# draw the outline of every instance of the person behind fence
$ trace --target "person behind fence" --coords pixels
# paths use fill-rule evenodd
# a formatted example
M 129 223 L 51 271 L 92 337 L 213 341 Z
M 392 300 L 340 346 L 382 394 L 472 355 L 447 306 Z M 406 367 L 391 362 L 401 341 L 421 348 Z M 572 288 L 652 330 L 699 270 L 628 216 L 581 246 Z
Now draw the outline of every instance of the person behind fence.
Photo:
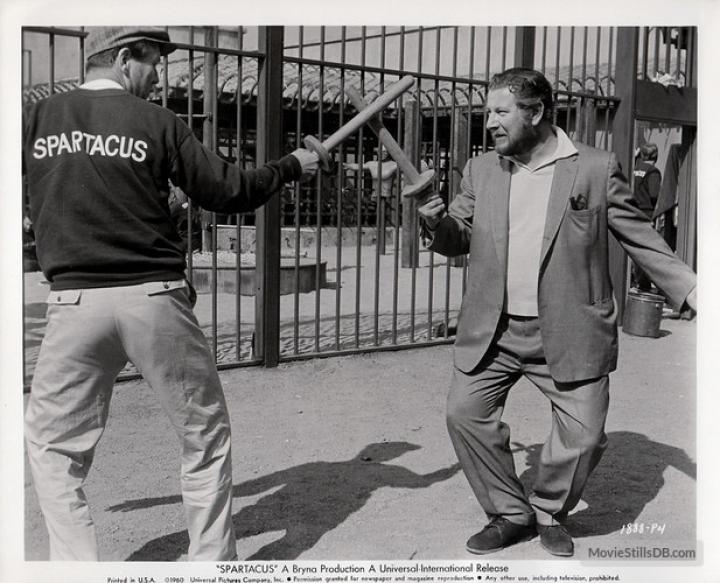
M 656 166 L 658 155 L 658 147 L 652 143 L 645 143 L 636 149 L 636 159 L 633 173 L 634 183 L 634 197 L 639 209 L 652 221 L 662 182 L 660 170 Z M 632 268 L 634 282 L 638 290 L 646 292 L 652 291 L 651 282 L 647 274 L 634 262 Z
M 608 375 L 617 365 L 616 311 L 608 267 L 608 235 L 612 232 L 624 248 L 675 303 L 696 306 L 695 273 L 673 254 L 635 203 L 614 154 L 573 142 L 552 120 L 553 94 L 551 85 L 540 72 L 515 67 L 492 77 L 489 87 L 487 129 L 492 134 L 495 150 L 471 159 L 465 166 L 460 191 L 447 209 L 436 193 L 426 194 L 419 209 L 427 247 L 448 257 L 469 253 L 468 285 L 461 305 L 454 351 L 454 369 L 447 405 L 447 422 L 451 440 L 470 485 L 489 521 L 484 528 L 467 540 L 466 550 L 479 554 L 491 553 L 539 534 L 542 546 L 553 555 L 572 556 L 575 545 L 567 528 L 567 517 L 579 501 L 584 485 L 606 446 L 605 422 L 609 404 Z M 551 401 L 551 428 L 542 450 L 531 494 L 527 494 L 518 478 L 510 448 L 510 428 L 501 420 L 509 390 L 524 375 Z
M 392 199 L 393 195 L 393 188 L 397 171 L 397 163 L 390 156 L 390 154 L 384 147 L 380 146 L 380 153 L 378 159 L 365 162 L 362 166 L 356 163 L 344 163 L 344 168 L 351 171 L 368 171 L 372 179 L 372 190 L 371 200 L 384 199 Z M 378 178 L 380 183 L 380 192 L 378 196 Z
M 203 147 L 186 125 L 170 111 L 145 100 L 158 81 L 157 67 L 162 56 L 174 50 L 167 33 L 160 27 L 90 27 L 86 42 L 86 80 L 78 89 L 37 102 L 24 113 L 23 163 L 28 182 L 31 217 L 36 235 L 38 256 L 49 285 L 46 333 L 42 342 L 25 416 L 25 432 L 29 465 L 49 534 L 50 560 L 99 560 L 97 537 L 83 487 L 106 422 L 115 378 L 130 360 L 158 396 L 182 445 L 181 490 L 189 537 L 189 560 L 234 560 L 237 556 L 231 513 L 232 490 L 230 421 L 215 361 L 192 309 L 195 295 L 185 278 L 184 244 L 177 232 L 168 207 L 168 179 L 204 208 L 223 213 L 247 212 L 265 203 L 283 184 L 316 172 L 317 155 L 303 149 L 253 170 L 240 171 Z

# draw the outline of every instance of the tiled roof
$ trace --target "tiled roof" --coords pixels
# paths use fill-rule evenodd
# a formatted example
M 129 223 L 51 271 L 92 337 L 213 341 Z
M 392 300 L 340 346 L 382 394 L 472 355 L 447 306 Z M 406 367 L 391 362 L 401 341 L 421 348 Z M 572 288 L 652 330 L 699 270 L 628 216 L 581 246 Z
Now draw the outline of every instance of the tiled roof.
M 325 110 L 338 107 L 341 96 L 343 83 L 360 88 L 361 72 L 354 69 L 342 69 L 335 65 L 329 64 L 322 68 L 315 64 L 303 64 L 301 77 L 298 63 L 286 62 L 284 66 L 283 94 L 287 107 L 293 107 L 300 98 L 302 108 L 309 111 L 317 110 L 318 104 L 322 101 Z M 251 57 L 243 57 L 239 63 L 238 57 L 222 54 L 218 60 L 218 98 L 220 102 L 235 102 L 240 84 L 244 104 L 256 99 L 258 88 L 258 61 Z M 484 101 L 482 93 L 484 81 L 478 79 L 471 92 L 467 82 L 453 84 L 448 81 L 423 80 L 421 84 L 421 104 L 426 107 L 433 107 L 436 100 L 438 108 L 449 107 L 454 103 L 456 107 L 468 106 L 468 99 L 473 107 L 482 107 Z M 204 89 L 205 77 L 205 58 L 201 55 L 193 58 L 192 63 L 186 58 L 168 59 L 168 95 L 172 98 L 186 98 L 190 84 L 195 98 L 200 98 Z M 573 66 L 571 76 L 569 67 L 561 68 L 558 80 L 553 69 L 546 70 L 546 76 L 559 91 L 567 91 L 570 83 L 570 91 L 595 94 L 596 90 L 596 68 L 594 64 Z M 364 83 L 363 91 L 366 100 L 371 101 L 398 78 L 387 74 L 383 80 L 377 72 L 367 71 L 362 76 Z M 614 79 L 608 77 L 608 64 L 601 64 L 598 68 L 599 86 L 596 92 L 600 95 L 614 94 Z M 48 96 L 50 92 L 48 82 L 23 90 L 23 103 L 35 102 Z M 64 79 L 55 82 L 54 91 L 60 93 L 68 91 L 77 86 L 77 79 Z M 319 95 L 321 85 L 320 78 L 322 73 L 323 95 Z M 160 70 L 161 85 L 165 74 Z

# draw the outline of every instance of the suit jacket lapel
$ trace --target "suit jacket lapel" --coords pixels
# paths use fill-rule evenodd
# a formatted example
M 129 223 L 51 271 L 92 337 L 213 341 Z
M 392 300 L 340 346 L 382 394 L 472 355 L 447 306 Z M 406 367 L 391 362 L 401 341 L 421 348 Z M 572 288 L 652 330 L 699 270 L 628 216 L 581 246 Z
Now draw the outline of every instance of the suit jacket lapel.
M 492 218 L 491 222 L 497 255 L 501 268 L 501 272 L 505 273 L 507 266 L 508 232 L 509 230 L 509 201 L 511 170 L 511 164 L 507 159 L 499 158 L 493 177 L 493 181 L 489 190 Z
M 577 155 L 571 157 L 559 160 L 556 163 L 548 205 L 547 213 L 541 252 L 541 264 L 543 262 L 552 242 L 557 234 L 561 221 L 568 205 L 568 200 L 571 195 L 578 168 Z

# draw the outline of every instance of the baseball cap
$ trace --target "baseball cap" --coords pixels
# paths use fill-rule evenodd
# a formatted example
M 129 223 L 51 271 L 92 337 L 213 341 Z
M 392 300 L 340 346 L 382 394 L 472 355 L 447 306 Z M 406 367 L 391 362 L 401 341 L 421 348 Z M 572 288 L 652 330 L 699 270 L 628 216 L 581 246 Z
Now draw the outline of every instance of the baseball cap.
M 110 49 L 121 47 L 143 40 L 158 43 L 162 55 L 166 55 L 174 51 L 178 47 L 171 42 L 167 31 L 161 27 L 143 26 L 145 27 L 137 26 L 133 27 L 87 27 L 88 34 L 85 43 L 85 55 L 88 57 Z

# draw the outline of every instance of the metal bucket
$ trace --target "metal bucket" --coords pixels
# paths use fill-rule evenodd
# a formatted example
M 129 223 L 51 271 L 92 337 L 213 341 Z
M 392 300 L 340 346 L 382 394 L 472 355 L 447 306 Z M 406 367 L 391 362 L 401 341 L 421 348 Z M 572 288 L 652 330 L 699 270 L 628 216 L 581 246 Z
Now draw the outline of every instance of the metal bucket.
M 628 293 L 623 320 L 623 331 L 628 334 L 639 336 L 656 338 L 660 336 L 660 325 L 662 317 L 664 302 L 664 298 L 656 294 L 639 292 Z

